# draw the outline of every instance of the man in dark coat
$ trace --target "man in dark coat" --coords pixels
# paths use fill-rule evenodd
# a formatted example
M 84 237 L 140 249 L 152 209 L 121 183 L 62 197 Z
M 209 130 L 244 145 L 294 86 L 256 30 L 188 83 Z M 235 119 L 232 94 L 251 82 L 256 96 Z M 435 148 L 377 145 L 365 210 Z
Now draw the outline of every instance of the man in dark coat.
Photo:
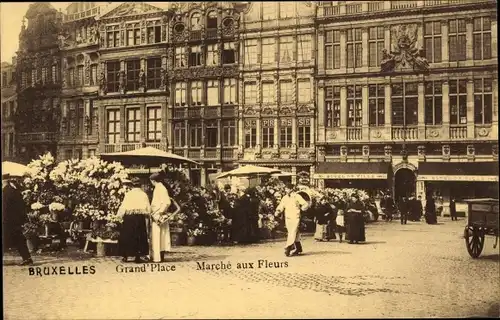
M 409 207 L 409 203 L 406 197 L 404 197 L 400 200 L 399 204 L 399 208 L 400 214 L 401 224 L 407 224 Z
M 428 224 L 435 224 L 437 223 L 436 206 L 434 197 L 430 194 L 427 198 L 426 202 L 425 211 L 425 219 Z
M 423 214 L 423 210 L 422 199 L 420 195 L 419 195 L 417 200 L 415 202 L 415 210 L 417 214 L 417 221 L 421 221 L 420 220 Z
M 225 185 L 223 193 L 222 191 L 220 195 L 219 206 L 220 211 L 221 209 L 221 213 L 227 220 L 232 220 L 233 216 L 233 211 L 234 209 L 229 198 L 231 189 L 231 185 Z M 231 227 L 230 222 L 229 224 L 223 227 L 223 241 L 228 242 L 231 240 Z
M 9 244 L 16 247 L 23 261 L 22 261 L 21 265 L 30 265 L 34 263 L 31 257 L 27 246 L 26 239 L 23 233 L 23 224 L 27 222 L 27 209 L 21 191 L 10 181 L 11 177 L 8 175 L 2 175 L 2 212 L 4 243 Z
M 456 207 L 456 202 L 454 198 L 452 197 L 451 196 L 450 201 L 449 207 L 451 219 L 456 221 L 458 220 L 457 216 Z
M 385 220 L 388 221 L 392 221 L 393 219 L 393 215 L 395 208 L 394 200 L 393 199 L 390 195 L 386 195 L 385 204 Z

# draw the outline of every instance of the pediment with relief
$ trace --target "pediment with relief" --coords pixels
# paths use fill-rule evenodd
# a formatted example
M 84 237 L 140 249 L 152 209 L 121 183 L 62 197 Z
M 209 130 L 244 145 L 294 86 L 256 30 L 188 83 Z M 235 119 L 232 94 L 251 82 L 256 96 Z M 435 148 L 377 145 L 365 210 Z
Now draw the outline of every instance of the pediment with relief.
M 143 2 L 132 2 L 128 3 L 124 3 L 102 16 L 101 18 L 111 18 L 127 16 L 132 15 L 138 15 L 148 13 L 162 12 L 162 9 Z

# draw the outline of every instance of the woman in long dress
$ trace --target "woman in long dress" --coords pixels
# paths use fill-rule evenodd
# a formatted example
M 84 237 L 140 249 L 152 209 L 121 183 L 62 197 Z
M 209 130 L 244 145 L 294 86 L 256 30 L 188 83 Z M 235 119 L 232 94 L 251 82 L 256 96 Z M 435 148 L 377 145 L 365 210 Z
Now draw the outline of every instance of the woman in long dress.
M 364 207 L 362 203 L 361 203 L 357 194 L 351 194 L 351 201 L 347 207 L 346 224 L 346 241 L 348 239 L 350 244 L 355 243 L 362 242 L 366 241 L 365 236 L 365 225 L 363 213 L 364 211 Z
M 146 262 L 140 258 L 149 254 L 147 223 L 148 219 L 151 212 L 151 208 L 147 194 L 141 188 L 141 183 L 139 178 L 134 178 L 129 182 L 133 188 L 127 192 L 121 205 L 118 211 L 118 216 L 122 217 L 123 221 L 118 242 L 121 255 L 123 257 L 122 261 L 126 263 L 129 256 L 135 257 L 135 262 L 140 263 Z
M 315 241 L 328 241 L 333 238 L 335 238 L 335 229 L 333 225 L 335 221 L 336 217 L 335 212 L 336 210 L 332 204 L 328 203 L 327 199 L 323 196 L 320 200 L 319 206 L 316 208 L 315 213 L 316 229 L 314 237 Z
M 170 225 L 169 224 L 167 210 L 173 202 L 177 208 L 174 214 L 181 210 L 176 202 L 171 199 L 167 190 L 162 181 L 163 179 L 161 174 L 156 173 L 150 176 L 150 179 L 154 187 L 153 196 L 151 206 L 151 216 L 152 220 L 151 229 L 151 255 L 153 262 L 159 262 L 163 261 L 165 252 L 171 251 Z

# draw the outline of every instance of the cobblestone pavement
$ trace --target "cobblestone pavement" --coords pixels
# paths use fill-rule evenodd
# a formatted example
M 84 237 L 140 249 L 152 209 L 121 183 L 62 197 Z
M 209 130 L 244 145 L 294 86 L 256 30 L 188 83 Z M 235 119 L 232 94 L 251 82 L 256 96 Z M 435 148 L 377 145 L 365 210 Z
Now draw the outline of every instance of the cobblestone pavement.
M 288 258 L 283 255 L 283 241 L 267 242 L 250 246 L 177 247 L 162 266 L 176 266 L 176 271 L 152 271 L 149 264 L 145 273 L 118 273 L 116 269 L 123 264 L 116 258 L 93 258 L 89 255 L 77 252 L 35 256 L 37 268 L 63 266 L 67 269 L 86 266 L 95 266 L 95 274 L 31 276 L 27 267 L 14 266 L 13 262 L 19 262 L 18 258 L 10 255 L 4 256 L 4 315 L 6 319 L 126 319 L 203 318 L 299 318 L 388 317 L 446 317 L 499 316 L 500 280 L 499 249 L 493 249 L 494 237 L 487 238 L 482 256 L 475 261 L 469 257 L 462 237 L 465 220 L 454 222 L 444 218 L 439 225 L 411 222 L 403 226 L 396 222 L 389 223 L 379 222 L 367 226 L 367 244 L 353 245 L 336 242 L 314 242 L 310 236 L 303 240 L 305 255 Z M 198 262 L 232 264 L 229 270 L 198 270 Z M 272 268 L 259 267 L 259 259 L 278 263 Z M 238 263 L 254 263 L 253 269 L 236 269 Z

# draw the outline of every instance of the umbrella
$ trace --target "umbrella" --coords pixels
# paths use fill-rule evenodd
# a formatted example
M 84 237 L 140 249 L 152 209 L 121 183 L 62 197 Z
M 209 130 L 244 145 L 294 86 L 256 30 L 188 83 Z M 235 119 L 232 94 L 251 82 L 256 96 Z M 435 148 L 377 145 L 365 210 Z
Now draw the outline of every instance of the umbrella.
M 136 149 L 131 151 L 110 153 L 104 153 L 100 155 L 101 159 L 108 161 L 115 161 L 130 165 L 148 165 L 151 167 L 158 167 L 162 164 L 167 163 L 186 163 L 199 164 L 195 161 L 187 158 L 168 152 L 157 149 L 153 147 L 143 147 L 145 148 Z
M 265 167 L 261 167 L 252 165 L 246 165 L 230 171 L 223 173 L 217 177 L 217 179 L 224 178 L 230 176 L 240 176 L 261 175 L 269 175 L 275 173 L 280 173 L 281 171 L 277 169 Z
M 282 172 L 278 173 L 274 173 L 273 172 L 272 177 L 290 177 L 295 176 L 295 175 L 289 172 Z
M 18 163 L 8 161 L 4 161 L 3 163 L 2 161 L 2 174 L 8 174 L 12 176 L 16 176 L 21 177 L 25 175 L 29 170 L 30 169 L 26 166 Z

